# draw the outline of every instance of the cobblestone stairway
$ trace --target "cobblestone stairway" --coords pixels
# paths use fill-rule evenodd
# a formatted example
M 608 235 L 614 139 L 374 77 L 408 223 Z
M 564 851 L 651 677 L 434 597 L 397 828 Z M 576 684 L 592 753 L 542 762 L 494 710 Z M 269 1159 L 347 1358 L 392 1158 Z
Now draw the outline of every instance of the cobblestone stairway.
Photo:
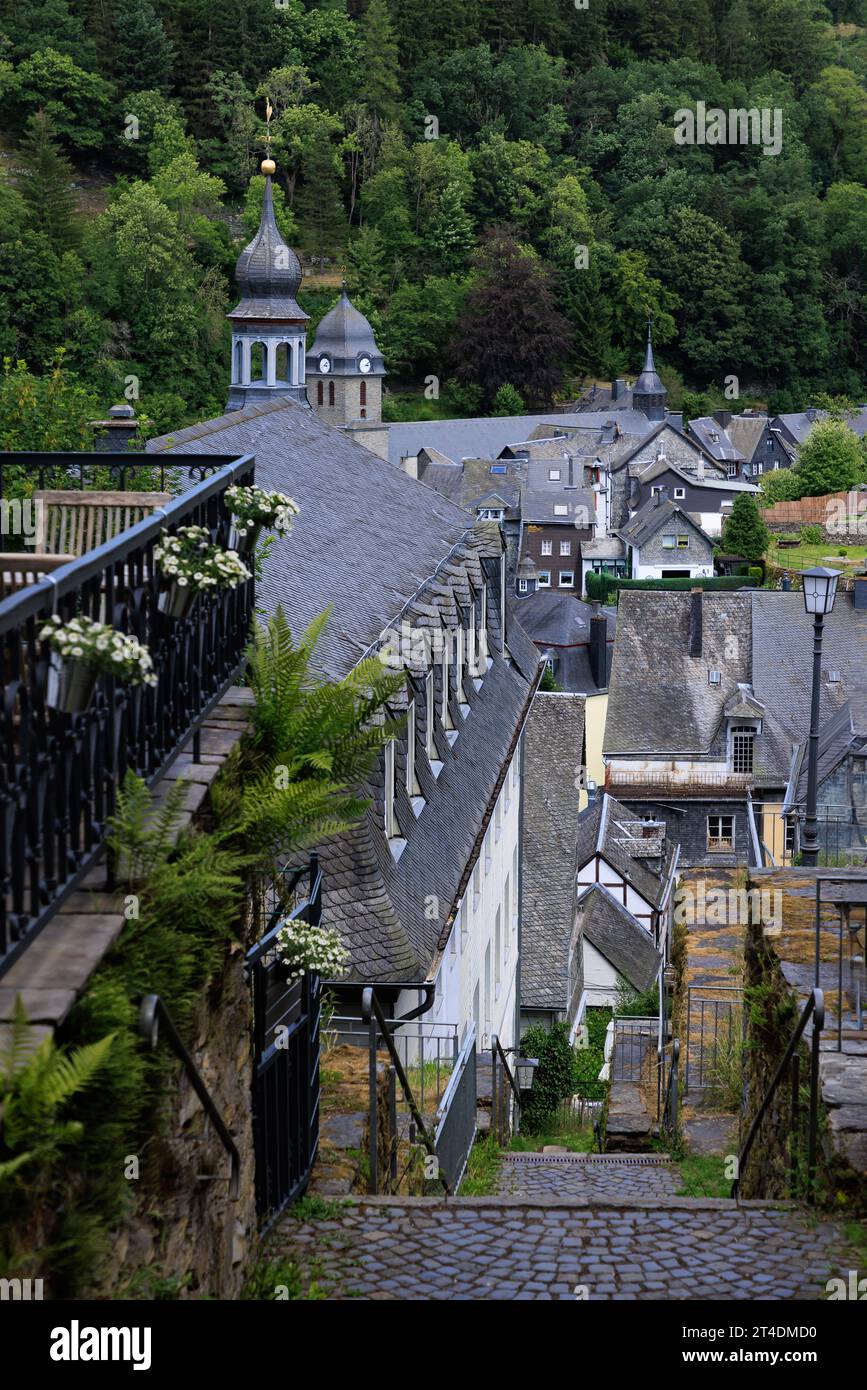
M 482 1198 L 367 1198 L 344 1207 L 333 1219 L 300 1222 L 288 1217 L 275 1234 L 270 1255 L 294 1263 L 305 1291 L 314 1283 L 319 1294 L 332 1299 L 660 1299 L 821 1299 L 829 1278 L 856 1267 L 841 1230 L 830 1222 L 815 1223 L 788 1204 L 675 1197 L 678 1176 L 660 1156 L 515 1154 L 503 1157 L 497 1196 Z

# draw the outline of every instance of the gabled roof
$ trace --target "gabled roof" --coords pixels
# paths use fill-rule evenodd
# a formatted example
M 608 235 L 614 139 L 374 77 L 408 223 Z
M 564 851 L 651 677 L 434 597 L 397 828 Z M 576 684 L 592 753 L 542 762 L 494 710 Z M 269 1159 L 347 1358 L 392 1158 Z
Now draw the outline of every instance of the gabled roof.
M 756 416 L 740 415 L 732 417 L 727 428 L 727 433 L 739 455 L 747 462 L 751 462 L 769 424 L 768 416 Z
M 319 322 L 312 346 L 308 348 L 306 356 L 307 370 L 312 373 L 317 372 L 320 358 L 325 355 L 329 360 L 329 374 L 341 375 L 358 372 L 358 361 L 363 354 L 369 359 L 371 375 L 385 375 L 384 362 L 377 345 L 371 325 L 364 315 L 353 305 L 344 287 L 337 303 Z
M 712 457 L 718 460 L 737 461 L 744 457 L 739 451 L 727 430 L 711 416 L 691 419 L 689 425 L 689 431 Z
M 580 795 L 573 770 L 583 762 L 584 700 L 582 696 L 539 692 L 534 699 L 524 732 L 523 838 L 521 890 L 522 931 L 521 1006 L 563 1010 L 568 1005 L 568 953 L 574 925 L 576 828 Z
M 686 525 L 706 541 L 712 549 L 713 542 L 691 515 L 678 504 L 667 499 L 659 503 L 656 498 L 649 498 L 624 526 L 616 529 L 616 533 L 626 544 L 639 549 L 665 526 L 675 522 Z
M 745 718 L 750 719 L 761 719 L 766 713 L 766 706 L 756 699 L 750 686 L 746 683 L 739 683 L 736 690 L 726 702 L 724 709 L 724 714 L 727 719 Z
M 658 908 L 664 900 L 674 849 L 665 836 L 653 838 L 652 848 L 658 850 L 656 855 L 649 855 L 644 824 L 636 821 L 634 814 L 608 793 L 602 791 L 580 815 L 577 828 L 576 865 L 579 872 L 596 854 L 600 855 L 652 905 Z
M 551 411 L 547 413 L 509 417 L 490 417 L 393 423 L 388 426 L 389 461 L 399 465 L 402 458 L 416 456 L 421 448 L 431 446 L 457 463 L 465 459 L 496 459 L 506 446 L 516 441 L 527 441 L 539 425 L 544 426 L 546 436 L 567 430 L 569 426 L 601 430 L 609 420 L 608 414 L 601 411 L 598 415 L 575 413 L 561 414 Z M 642 412 L 630 411 L 620 418 L 621 427 L 640 438 L 646 435 L 651 425 Z
M 851 709 L 847 701 L 820 729 L 818 748 L 818 787 L 822 785 L 851 752 L 867 757 L 867 737 L 855 733 L 852 721 Z M 809 740 L 805 738 L 798 746 L 794 754 L 791 773 L 782 810 L 784 816 L 796 806 L 805 804 L 807 791 L 807 753 Z
M 662 957 L 649 934 L 617 899 L 601 884 L 588 885 L 578 899 L 578 909 L 584 936 L 634 990 L 641 993 L 648 989 L 656 979 L 662 964 Z
M 463 510 L 322 421 L 313 411 L 283 398 L 233 412 L 148 444 L 148 451 L 254 454 L 258 485 L 289 493 L 301 508 L 290 538 L 275 546 L 266 560 L 256 599 L 267 610 L 282 605 L 296 638 L 314 617 L 330 606 L 332 615 L 316 657 L 322 671 L 334 679 L 347 674 L 367 652 L 376 652 L 385 633 L 405 621 L 415 629 L 454 629 L 475 592 L 485 583 L 492 664 L 479 689 L 466 692 L 471 706 L 452 749 L 437 731 L 442 770 L 435 779 L 420 754 L 417 772 L 427 801 L 416 818 L 400 781 L 395 794 L 406 846 L 396 863 L 384 834 L 382 759 L 363 790 L 372 803 L 359 825 L 320 846 L 324 875 L 325 914 L 350 947 L 352 978 L 360 980 L 425 980 L 437 960 L 444 925 L 452 920 L 511 757 L 539 671 L 539 653 L 511 616 L 505 653 L 499 579 L 504 540 L 496 522 L 477 523 Z M 440 920 L 429 921 L 424 910 L 430 894 L 440 901 Z M 405 747 L 399 739 L 396 757 L 405 760 Z M 419 700 L 419 720 L 425 718 L 424 699 Z

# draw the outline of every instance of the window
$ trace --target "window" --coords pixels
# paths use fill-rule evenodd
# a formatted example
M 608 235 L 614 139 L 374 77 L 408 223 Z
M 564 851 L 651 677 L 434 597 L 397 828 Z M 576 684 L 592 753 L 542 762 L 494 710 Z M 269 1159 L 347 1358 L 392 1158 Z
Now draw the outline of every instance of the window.
M 554 673 L 554 661 L 552 657 L 549 656 L 545 658 L 545 665 L 546 671 L 553 675 Z
M 549 570 L 540 570 L 538 577 L 538 588 L 550 588 L 551 584 L 551 575 Z
M 490 474 L 503 475 L 507 474 L 507 465 L 503 464 L 492 464 L 490 467 Z
M 734 815 L 712 815 L 707 817 L 707 845 L 708 851 L 732 851 L 734 847 Z
M 685 500 L 686 492 L 685 488 L 674 488 L 674 498 L 677 500 Z
M 335 389 L 334 382 L 330 381 L 328 388 L 328 403 L 331 408 L 335 405 Z
M 526 579 L 519 579 L 518 584 L 518 593 L 526 593 L 528 589 L 528 583 Z
M 497 908 L 495 923 L 495 944 L 494 967 L 495 998 L 499 998 L 501 981 L 501 909 Z
M 395 809 L 395 740 L 391 739 L 386 743 L 384 752 L 385 760 L 385 786 L 384 790 L 385 814 L 384 821 L 386 834 L 390 839 L 395 837 L 398 833 Z
M 561 470 L 551 468 L 548 472 L 548 477 L 549 481 L 554 481 L 559 482 L 561 479 Z
M 714 669 L 710 669 L 708 672 L 708 685 L 717 686 L 721 684 L 721 671 Z
M 795 854 L 796 846 L 796 834 L 795 836 L 796 827 L 794 821 L 790 820 L 786 822 L 785 831 L 785 855 L 791 858 Z
M 736 462 L 734 463 L 729 463 L 727 467 L 728 478 L 737 478 L 738 474 L 738 466 Z
M 664 535 L 662 539 L 662 544 L 663 548 L 667 549 L 676 548 L 676 537 L 673 535 Z
M 324 395 L 323 382 L 320 380 L 317 384 L 317 404 L 321 407 L 324 403 Z
M 413 809 L 417 815 L 422 808 L 423 800 L 416 772 L 416 743 L 417 731 L 416 704 L 414 698 L 409 702 L 407 714 L 407 747 L 406 770 L 406 790 L 413 803 Z
M 443 645 L 441 665 L 441 681 L 442 685 L 441 698 L 441 709 L 440 718 L 445 729 L 450 728 L 449 701 L 449 671 L 448 648 L 448 633 L 443 631 Z
M 559 588 L 571 588 L 574 583 L 574 571 L 570 570 L 559 570 Z
M 685 533 L 681 533 L 677 535 L 677 549 L 684 549 L 689 548 L 690 541 L 689 540 L 689 535 Z
M 541 545 L 541 555 L 552 555 L 552 540 L 542 540 Z
M 502 509 L 490 508 L 480 508 L 477 512 L 479 519 L 502 521 L 504 513 Z
M 490 870 L 492 863 L 492 828 L 490 822 L 484 838 L 485 875 L 487 875 Z
M 554 504 L 553 511 L 554 516 L 568 516 L 568 506 L 565 504 Z
M 473 870 L 473 910 L 475 911 L 478 907 L 480 898 L 481 882 L 481 868 L 479 860 L 477 860 Z
M 755 729 L 747 727 L 737 727 L 732 730 L 732 769 L 733 773 L 753 774 Z
M 362 407 L 367 405 L 367 394 L 366 381 L 362 381 L 360 384 L 360 404 Z
M 561 557 L 571 555 L 571 540 L 561 540 L 560 542 L 559 553 Z
M 426 673 L 425 682 L 426 720 L 425 743 L 425 752 L 430 762 L 435 762 L 437 755 L 434 740 L 434 718 L 435 708 L 434 685 L 434 674 L 431 670 Z
M 510 917 L 511 909 L 511 879 L 508 873 L 505 880 L 504 893 L 505 954 L 505 959 L 508 960 L 511 929 Z

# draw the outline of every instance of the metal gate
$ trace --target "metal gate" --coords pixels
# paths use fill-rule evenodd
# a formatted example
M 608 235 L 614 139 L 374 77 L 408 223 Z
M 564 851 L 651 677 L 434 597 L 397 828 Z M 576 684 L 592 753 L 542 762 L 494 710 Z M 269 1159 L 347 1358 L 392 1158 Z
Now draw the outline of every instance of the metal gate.
M 279 902 L 272 908 L 266 933 L 247 953 L 246 960 L 252 984 L 254 1041 L 253 1124 L 255 1151 L 257 1214 L 266 1227 L 307 1188 L 319 1138 L 321 984 L 318 976 L 307 974 L 299 980 L 289 980 L 277 952 L 276 937 L 285 920 L 304 920 L 317 925 L 321 922 L 322 881 L 316 857 L 311 858 L 308 896 L 297 902 L 299 886 L 306 871 L 298 870 L 285 875 Z
M 686 1063 L 684 1082 L 685 1092 L 723 1088 L 723 1079 L 720 1074 L 728 1058 L 733 1057 L 742 1040 L 743 1026 L 743 991 L 741 985 L 727 986 L 714 984 L 705 986 L 693 985 L 687 987 Z

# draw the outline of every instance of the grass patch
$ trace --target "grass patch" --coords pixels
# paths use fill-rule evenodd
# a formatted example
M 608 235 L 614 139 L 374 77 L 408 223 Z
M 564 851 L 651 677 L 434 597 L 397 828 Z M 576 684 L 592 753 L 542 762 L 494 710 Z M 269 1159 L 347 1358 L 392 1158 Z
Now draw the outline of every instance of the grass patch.
M 583 1129 L 538 1134 L 520 1132 L 512 1138 L 509 1149 L 513 1152 L 538 1152 L 545 1146 L 558 1146 L 575 1153 L 586 1153 L 594 1151 L 594 1136 L 592 1127 L 586 1125 Z
M 465 1173 L 460 1185 L 459 1192 L 460 1197 L 472 1196 L 476 1197 L 495 1195 L 497 1190 L 497 1180 L 501 1163 L 501 1151 L 493 1136 L 489 1135 L 476 1141 L 471 1148 Z
M 704 1156 L 696 1155 L 686 1155 L 678 1162 L 681 1184 L 676 1191 L 678 1196 L 714 1198 L 728 1198 L 731 1194 L 731 1180 L 725 1176 L 725 1159 L 719 1155 Z
M 339 1218 L 345 1208 L 352 1205 L 351 1199 L 347 1198 L 330 1199 L 314 1194 L 302 1196 L 289 1210 L 287 1214 L 292 1218 L 300 1222 L 316 1220 L 333 1220 Z
M 317 1281 L 321 1276 L 321 1266 L 316 1262 L 311 1263 L 309 1280 L 305 1281 L 296 1262 L 282 1257 L 272 1260 L 260 1260 L 251 1271 L 241 1296 L 244 1301 L 322 1301 L 328 1296 Z

